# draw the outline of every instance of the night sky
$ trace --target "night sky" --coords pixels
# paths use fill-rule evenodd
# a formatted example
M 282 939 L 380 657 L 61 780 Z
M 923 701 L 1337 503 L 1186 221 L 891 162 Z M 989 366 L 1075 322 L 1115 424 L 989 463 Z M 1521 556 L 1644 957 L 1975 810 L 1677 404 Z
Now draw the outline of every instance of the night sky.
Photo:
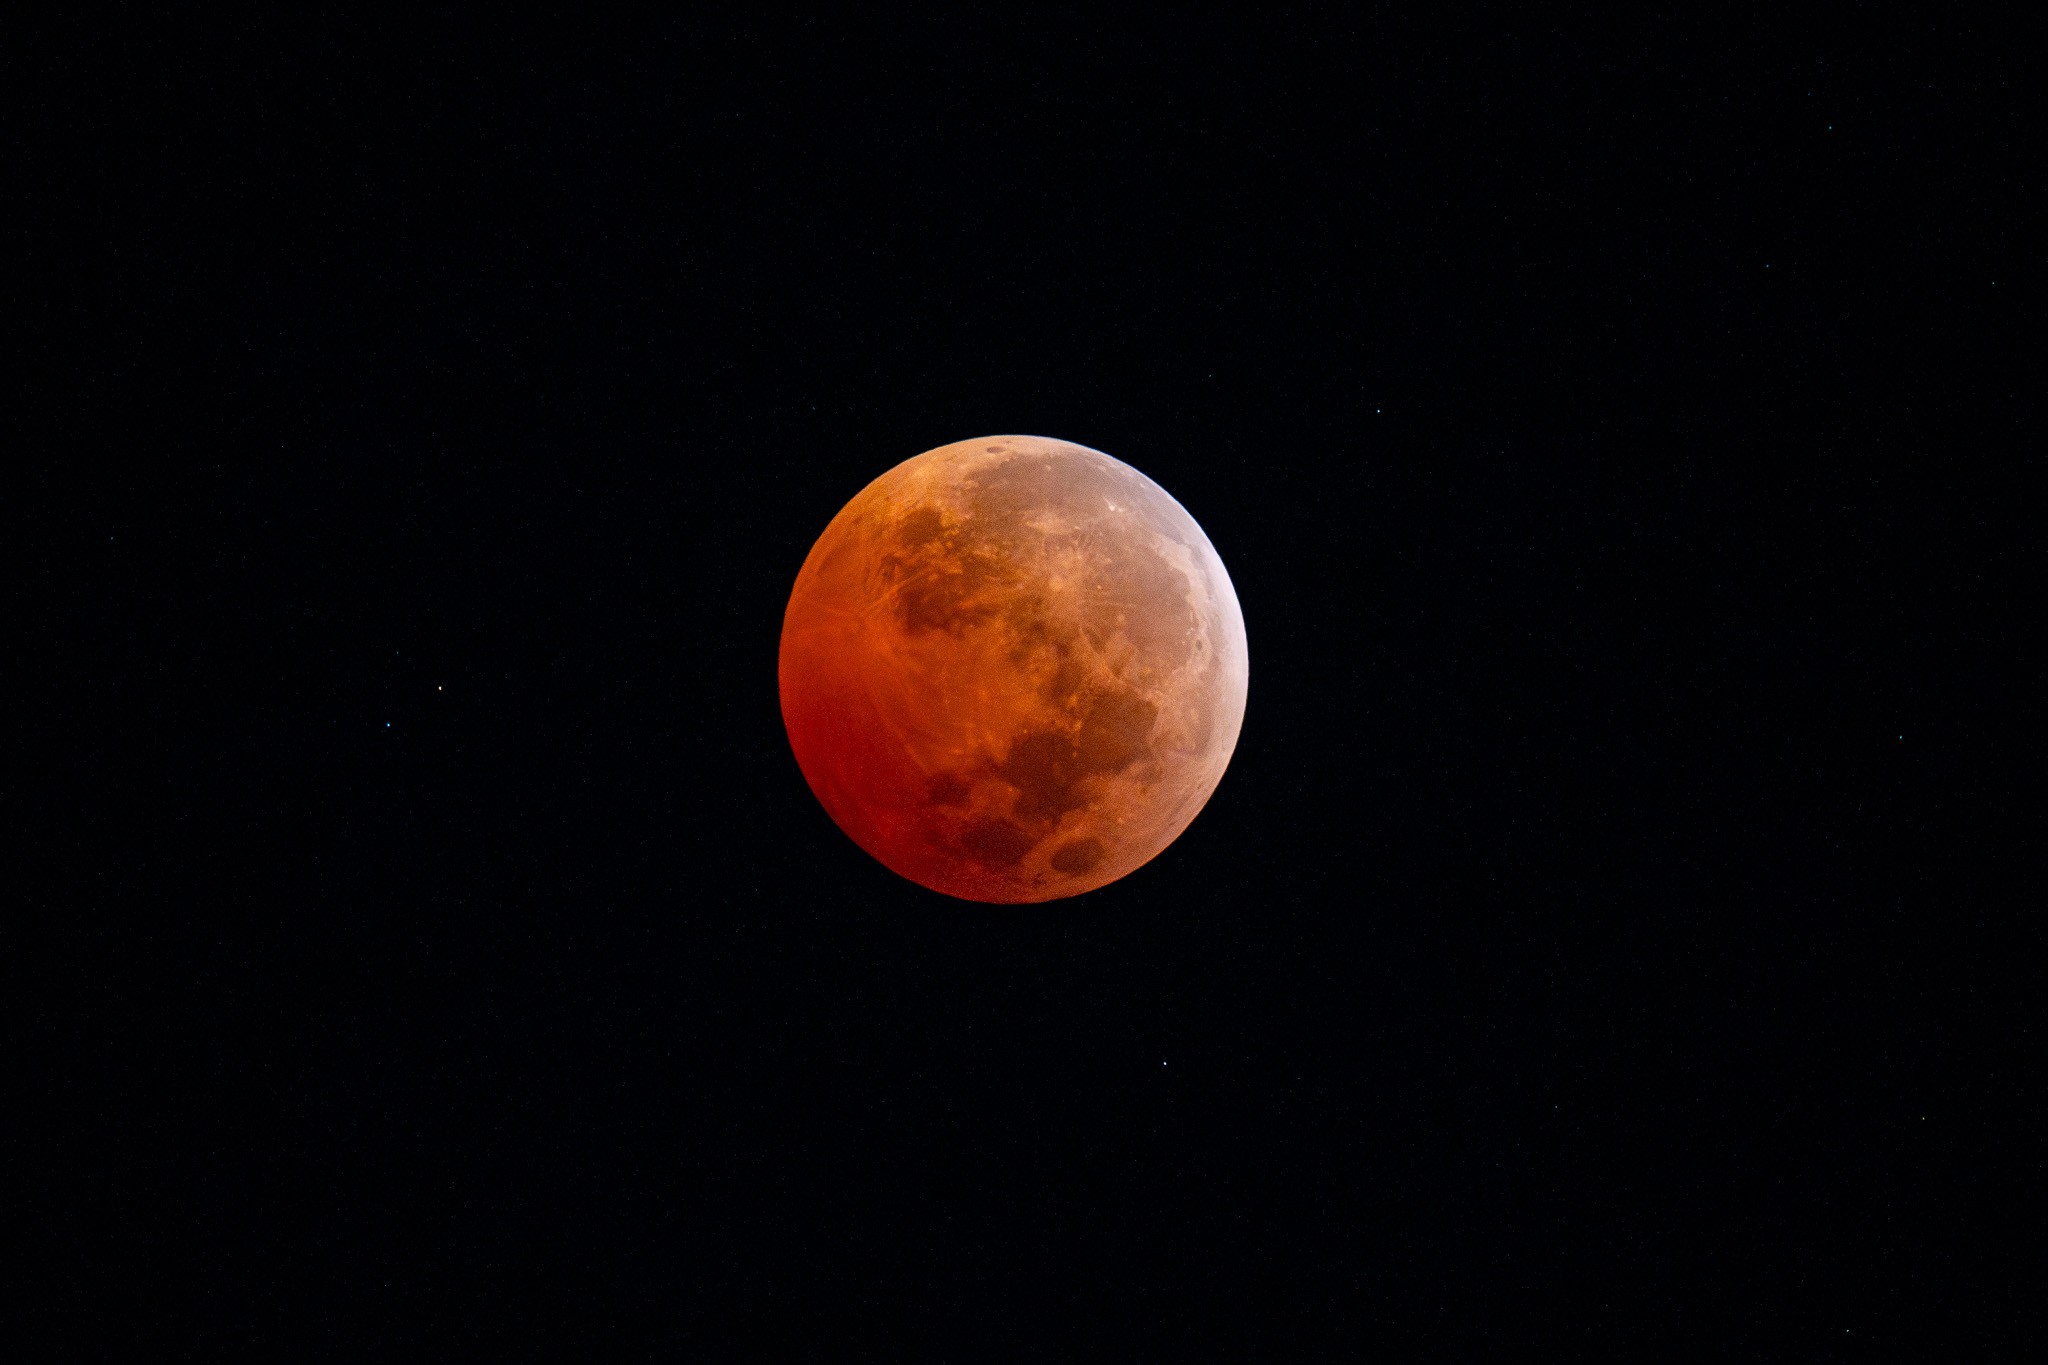
M 2019 43 L 1936 16 L 1798 34 L 1729 13 L 1582 26 L 1281 8 L 1206 27 L 1050 12 L 1016 20 L 560 23 L 80 25 L 25 41 L 13 225 L 12 726 L 7 956 L 38 983 L 9 1013 L 26 1069 L 6 1140 L 34 1195 L 10 1218 L 39 1266 L 34 1326 L 102 1359 L 1007 1359 L 1230 1357 L 1862 1358 L 1934 1342 L 1953 1359 L 2017 1359 L 2038 1339 L 2040 869 L 2016 858 L 2025 749 L 2000 709 L 2040 695 L 2010 524 L 2039 451 L 2038 364 L 2014 343 L 2039 264 L 2039 225 L 2022 230 Z M 925 448 L 1003 432 L 1079 441 L 1142 469 L 1200 521 L 1234 578 L 1250 635 L 1251 695 L 1235 760 L 1205 812 L 1161 858 L 1102 892 L 1034 908 L 957 903 L 893 876 L 837 831 L 803 782 L 781 727 L 774 670 L 783 603 L 812 540 L 864 483 Z

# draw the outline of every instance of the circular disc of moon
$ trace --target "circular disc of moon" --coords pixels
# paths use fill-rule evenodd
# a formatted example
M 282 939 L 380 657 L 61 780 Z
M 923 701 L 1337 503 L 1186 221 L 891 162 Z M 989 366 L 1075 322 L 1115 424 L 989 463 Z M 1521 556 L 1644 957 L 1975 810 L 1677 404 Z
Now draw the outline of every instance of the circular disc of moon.
M 1214 547 L 1185 509 L 1142 473 L 1098 451 L 1045 437 L 997 436 L 945 445 L 908 460 L 874 480 L 834 517 L 803 563 L 786 610 L 778 663 L 781 708 L 799 767 L 831 818 L 868 853 L 902 876 L 939 892 L 978 902 L 1036 902 L 1081 894 L 1123 877 L 1160 853 L 1189 825 L 1219 783 L 1239 736 L 1248 687 L 1246 628 L 1232 584 Z

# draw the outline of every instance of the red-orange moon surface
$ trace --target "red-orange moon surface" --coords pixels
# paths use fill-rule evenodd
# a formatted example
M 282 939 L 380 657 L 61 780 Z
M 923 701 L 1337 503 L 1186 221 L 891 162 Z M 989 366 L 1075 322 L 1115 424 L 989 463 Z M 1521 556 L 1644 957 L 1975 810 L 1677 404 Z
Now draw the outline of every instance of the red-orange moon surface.
M 1240 734 L 1249 667 L 1244 623 L 1232 584 L 1214 547 L 1185 509 L 1145 475 L 1097 450 L 1038 436 L 995 436 L 943 446 L 908 460 L 874 480 L 833 518 L 800 569 L 785 615 L 779 658 L 780 702 L 796 760 L 833 821 L 885 866 L 930 889 L 977 902 L 1036 902 L 1081 894 L 1123 877 L 1161 852 L 1187 827 L 1218 785 Z

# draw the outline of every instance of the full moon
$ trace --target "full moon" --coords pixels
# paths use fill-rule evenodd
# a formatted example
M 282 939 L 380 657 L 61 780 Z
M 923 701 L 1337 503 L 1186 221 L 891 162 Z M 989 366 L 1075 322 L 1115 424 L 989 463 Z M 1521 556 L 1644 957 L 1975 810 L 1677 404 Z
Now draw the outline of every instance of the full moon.
M 833 820 L 868 853 L 900 875 L 943 894 L 980 902 L 1026 904 L 1082 894 L 1121 878 L 1159 854 L 1190 824 L 1220 782 L 1241 730 L 1249 664 L 1242 612 L 1220 557 L 1193 517 L 1146 475 L 1094 449 L 1037 436 L 996 436 L 942 445 L 877 477 L 833 518 L 802 564 L 786 610 L 779 654 L 780 705 L 799 768 Z

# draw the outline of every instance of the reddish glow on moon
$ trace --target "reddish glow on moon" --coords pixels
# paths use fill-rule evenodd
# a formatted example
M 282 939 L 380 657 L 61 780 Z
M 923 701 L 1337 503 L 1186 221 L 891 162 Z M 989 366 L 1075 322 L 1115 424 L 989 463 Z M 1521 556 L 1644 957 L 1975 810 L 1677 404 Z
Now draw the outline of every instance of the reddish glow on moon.
M 786 611 L 779 658 L 781 708 L 800 769 L 830 815 L 863 849 L 906 878 L 955 897 L 984 902 L 1034 902 L 1081 894 L 1123 877 L 1158 854 L 1186 828 L 1215 789 L 1235 748 L 1246 700 L 1248 659 L 1243 617 L 1224 565 L 1198 524 L 1163 490 L 1135 469 L 1089 448 L 1039 437 L 997 436 L 940 447 L 905 462 L 870 483 L 828 525 L 801 568 Z

